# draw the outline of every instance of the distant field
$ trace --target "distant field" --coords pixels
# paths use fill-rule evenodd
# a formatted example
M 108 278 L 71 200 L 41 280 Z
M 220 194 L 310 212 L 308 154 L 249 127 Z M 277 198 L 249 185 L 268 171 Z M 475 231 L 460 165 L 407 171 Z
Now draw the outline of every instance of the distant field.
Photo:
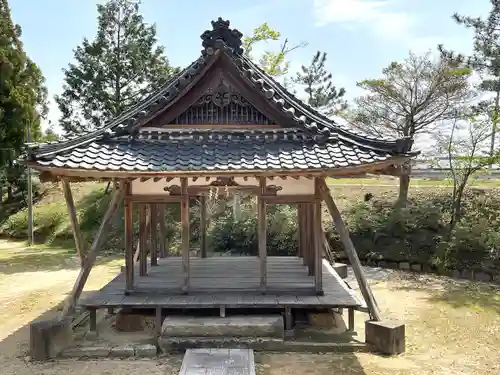
M 398 186 L 399 182 L 398 178 L 328 178 L 326 182 L 330 185 L 354 185 L 358 186 L 363 185 L 390 186 Z M 429 187 L 436 186 L 443 187 L 452 186 L 451 180 L 436 180 L 412 178 L 411 181 L 411 186 L 416 186 Z M 469 186 L 484 187 L 500 187 L 500 179 L 489 179 L 487 180 L 474 180 L 470 182 Z

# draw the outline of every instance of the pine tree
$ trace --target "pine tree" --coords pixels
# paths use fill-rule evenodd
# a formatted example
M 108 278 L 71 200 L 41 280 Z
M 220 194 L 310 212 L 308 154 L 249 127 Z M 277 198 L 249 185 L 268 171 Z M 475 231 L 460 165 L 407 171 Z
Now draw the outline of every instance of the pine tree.
M 44 84 L 44 78 L 36 64 L 28 58 L 24 51 L 21 41 L 21 28 L 12 21 L 7 0 L 0 0 L 0 173 L 8 184 L 9 198 L 12 198 L 12 187 L 16 186 L 24 168 L 15 163 L 22 150 L 23 145 L 26 140 L 26 133 L 29 127 L 32 139 L 36 140 L 40 133 L 40 119 L 46 112 L 46 102 L 47 94 Z
M 470 57 L 444 50 L 444 46 L 438 46 L 445 57 L 449 58 L 453 58 L 460 62 L 465 62 L 481 76 L 481 81 L 478 88 L 481 92 L 493 94 L 492 98 L 481 102 L 478 106 L 478 110 L 489 115 L 491 122 L 490 156 L 495 155 L 495 142 L 500 122 L 499 111 L 500 113 L 500 0 L 490 0 L 491 4 L 491 8 L 490 12 L 486 18 L 465 16 L 454 14 L 452 18 L 459 24 L 464 26 L 474 32 L 473 41 L 473 53 Z
M 171 67 L 164 53 L 164 48 L 158 44 L 156 27 L 145 23 L 143 16 L 139 12 L 140 3 L 127 0 L 110 0 L 103 4 L 98 5 L 97 36 L 90 42 L 86 37 L 81 45 L 74 52 L 74 61 L 64 71 L 65 76 L 62 94 L 55 99 L 62 114 L 60 124 L 66 133 L 78 133 L 101 127 L 110 119 L 116 116 L 157 88 L 178 70 Z
M 319 110 L 326 115 L 331 115 L 339 113 L 347 108 L 347 102 L 342 98 L 345 94 L 345 89 L 341 87 L 338 91 L 332 81 L 332 74 L 325 69 L 325 65 L 328 55 L 324 52 L 317 51 L 312 60 L 309 66 L 302 65 L 302 72 L 298 72 L 294 82 L 305 86 L 304 90 L 307 95 L 307 103 L 311 106 Z

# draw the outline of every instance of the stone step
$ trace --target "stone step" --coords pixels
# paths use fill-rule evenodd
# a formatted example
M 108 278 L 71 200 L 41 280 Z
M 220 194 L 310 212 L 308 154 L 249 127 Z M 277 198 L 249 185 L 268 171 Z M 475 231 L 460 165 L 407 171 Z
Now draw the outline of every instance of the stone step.
M 283 316 L 276 314 L 274 315 L 260 315 L 240 316 L 214 317 L 174 316 L 167 316 L 163 322 L 161 330 L 161 337 L 243 337 L 257 337 L 255 338 L 267 337 L 283 339 L 284 335 L 284 327 Z
M 245 338 L 223 337 L 159 337 L 158 344 L 163 354 L 167 354 L 183 352 L 188 349 L 197 348 L 207 348 L 252 349 L 258 351 L 289 352 L 317 353 L 332 352 L 365 352 L 369 350 L 366 344 L 358 342 L 322 342 L 300 341 L 290 341 L 274 338 Z

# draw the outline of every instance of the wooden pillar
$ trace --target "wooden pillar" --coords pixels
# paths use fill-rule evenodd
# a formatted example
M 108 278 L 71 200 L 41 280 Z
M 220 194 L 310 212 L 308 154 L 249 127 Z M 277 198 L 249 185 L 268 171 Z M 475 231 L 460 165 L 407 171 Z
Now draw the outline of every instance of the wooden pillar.
M 189 290 L 190 268 L 190 261 L 189 257 L 190 249 L 190 237 L 189 206 L 188 183 L 188 179 L 184 177 L 180 179 L 181 181 L 181 192 L 182 196 L 181 205 L 181 239 L 182 261 L 183 282 L 182 291 L 187 294 Z
M 150 216 L 150 246 L 151 262 L 151 266 L 158 266 L 158 238 L 157 225 L 158 219 L 157 206 L 155 203 L 151 203 L 149 212 Z
M 139 275 L 143 276 L 147 275 L 147 204 L 141 203 L 139 206 Z
M 299 257 L 303 257 L 303 244 L 304 236 L 302 232 L 303 230 L 303 224 L 302 219 L 303 221 L 302 214 L 302 209 L 303 205 L 299 203 L 299 204 L 296 205 L 297 211 L 297 220 L 298 240 L 298 249 L 297 256 Z
M 76 211 L 72 194 L 69 181 L 63 177 L 62 181 L 63 191 L 66 202 L 69 217 L 72 227 L 77 255 L 79 256 L 81 265 L 83 265 L 85 260 L 84 249 L 84 244 L 79 225 Z
M 62 312 L 63 317 L 73 313 L 75 309 L 76 303 L 80 296 L 99 252 L 106 237 L 109 232 L 109 227 L 116 212 L 118 207 L 121 203 L 123 201 L 124 193 L 123 185 L 121 184 L 118 189 L 114 189 L 109 206 L 103 217 L 98 231 L 88 252 L 84 263 L 82 266 L 69 297 L 68 302 L 65 306 Z
M 314 203 L 306 203 L 306 218 L 307 228 L 306 226 L 307 240 L 306 248 L 307 256 L 307 260 L 308 272 L 309 276 L 314 275 L 314 271 L 315 237 L 314 232 L 315 234 L 314 223 Z
M 124 221 L 125 243 L 125 263 L 126 285 L 125 289 L 126 293 L 133 290 L 134 286 L 134 238 L 133 215 L 133 205 L 131 201 L 125 199 L 124 204 Z M 127 181 L 125 187 L 127 197 L 130 193 L 130 183 L 131 182 Z
M 261 292 L 265 292 L 267 288 L 267 233 L 266 202 L 262 197 L 266 192 L 266 177 L 259 177 L 259 187 L 260 187 L 258 199 L 258 244 L 260 264 L 260 286 Z
M 315 290 L 317 295 L 323 295 L 323 286 L 322 279 L 323 273 L 322 273 L 324 245 L 324 236 L 322 220 L 321 193 L 320 186 L 322 179 L 318 178 L 315 178 L 315 195 L 314 210 L 315 220 L 314 231 L 315 243 L 314 252 L 315 250 L 314 259 L 314 266 L 315 286 Z
M 340 213 L 330 193 L 330 191 L 323 178 L 320 182 L 320 189 L 324 200 L 331 215 L 347 256 L 348 256 L 351 265 L 362 294 L 367 306 L 372 319 L 376 321 L 381 321 L 381 315 L 370 287 L 364 275 L 360 261 L 347 229 L 343 221 Z
M 158 209 L 159 231 L 159 252 L 160 258 L 164 258 L 167 257 L 168 248 L 167 245 L 167 240 L 166 221 L 165 217 L 166 205 L 164 204 L 158 204 Z
M 201 258 L 207 258 L 207 219 L 206 195 L 201 195 L 199 200 L 200 204 L 200 237 L 201 235 L 200 242 L 200 254 Z

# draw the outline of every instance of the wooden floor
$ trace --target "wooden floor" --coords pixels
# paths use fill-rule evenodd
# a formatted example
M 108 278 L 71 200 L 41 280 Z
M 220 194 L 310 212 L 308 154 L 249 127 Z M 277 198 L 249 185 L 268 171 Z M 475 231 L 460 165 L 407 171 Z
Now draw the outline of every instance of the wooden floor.
M 190 288 L 187 295 L 180 292 L 183 281 L 181 259 L 175 256 L 159 260 L 158 266 L 148 267 L 148 275 L 139 277 L 136 269 L 134 293 L 125 296 L 125 275 L 120 274 L 99 291 L 93 292 L 81 299 L 80 306 L 96 308 L 105 307 L 125 307 L 200 308 L 217 307 L 238 308 L 251 307 L 272 308 L 281 306 L 298 307 L 345 307 L 361 305 L 360 301 L 337 274 L 326 260 L 323 261 L 323 285 L 324 295 L 316 296 L 314 292 L 314 276 L 308 276 L 307 269 L 298 257 L 267 257 L 267 292 L 263 295 L 259 290 L 260 278 L 259 259 L 255 257 L 226 257 L 190 258 Z

